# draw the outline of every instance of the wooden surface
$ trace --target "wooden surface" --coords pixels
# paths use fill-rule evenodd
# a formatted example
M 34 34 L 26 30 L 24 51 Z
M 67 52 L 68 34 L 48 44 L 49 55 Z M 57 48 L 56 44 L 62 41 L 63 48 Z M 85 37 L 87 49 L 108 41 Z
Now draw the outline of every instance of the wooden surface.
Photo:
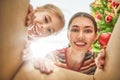
M 25 19 L 28 9 L 28 5 L 29 1 L 27 0 L 0 0 L 0 80 L 10 80 L 10 79 L 14 74 L 20 65 L 21 63 L 21 52 L 24 46 L 25 42 L 26 38 L 27 40 L 26 33 L 26 29 L 24 25 Z

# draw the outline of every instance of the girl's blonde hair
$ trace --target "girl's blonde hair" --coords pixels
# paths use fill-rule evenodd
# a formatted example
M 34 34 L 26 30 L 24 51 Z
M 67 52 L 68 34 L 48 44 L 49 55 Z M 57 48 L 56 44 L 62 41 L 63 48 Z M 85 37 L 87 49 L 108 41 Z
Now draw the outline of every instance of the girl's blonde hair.
M 46 4 L 42 6 L 36 8 L 35 12 L 41 11 L 45 11 L 53 13 L 57 16 L 58 16 L 58 17 L 61 21 L 62 25 L 61 29 L 64 27 L 65 23 L 64 15 L 62 11 L 60 10 L 61 9 L 56 6 L 52 4 Z

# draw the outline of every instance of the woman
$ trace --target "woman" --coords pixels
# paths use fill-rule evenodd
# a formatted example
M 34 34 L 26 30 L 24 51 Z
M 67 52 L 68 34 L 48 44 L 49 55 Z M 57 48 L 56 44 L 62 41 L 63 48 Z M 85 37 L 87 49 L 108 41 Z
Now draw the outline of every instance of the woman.
M 36 38 L 36 37 L 40 38 L 41 37 L 45 37 L 51 35 L 51 34 L 59 32 L 64 26 L 65 23 L 64 16 L 61 10 L 56 6 L 52 4 L 48 4 L 38 7 L 34 10 L 33 10 L 32 6 L 30 6 L 26 21 L 26 26 L 28 26 L 28 34 L 30 39 L 32 38 Z
M 35 68 L 40 70 L 42 72 L 47 73 L 51 73 L 53 70 L 52 63 L 51 65 L 50 61 L 55 63 L 57 66 L 72 70 L 87 74 L 94 74 L 96 67 L 95 60 L 94 60 L 96 56 L 95 53 L 91 52 L 89 49 L 94 41 L 96 40 L 97 34 L 97 26 L 96 22 L 92 16 L 90 14 L 82 12 L 77 12 L 79 13 L 74 14 L 69 23 L 68 28 L 67 36 L 70 43 L 69 44 L 70 46 L 66 48 L 54 51 L 51 53 L 47 55 L 47 57 L 48 59 L 43 61 L 43 60 L 40 59 L 36 61 L 36 63 L 34 65 Z M 101 67 L 104 63 L 104 49 L 100 54 L 102 55 L 98 56 L 97 62 L 97 66 L 100 68 L 103 68 Z

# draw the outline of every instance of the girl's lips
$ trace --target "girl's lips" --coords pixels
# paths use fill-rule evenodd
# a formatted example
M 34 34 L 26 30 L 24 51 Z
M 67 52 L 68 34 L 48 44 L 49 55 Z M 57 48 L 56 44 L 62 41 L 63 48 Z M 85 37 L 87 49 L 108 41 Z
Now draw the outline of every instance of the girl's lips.
M 43 33 L 42 29 L 41 29 L 37 26 L 32 26 L 32 28 L 28 30 L 28 33 L 33 36 L 42 36 L 43 35 L 42 31 Z

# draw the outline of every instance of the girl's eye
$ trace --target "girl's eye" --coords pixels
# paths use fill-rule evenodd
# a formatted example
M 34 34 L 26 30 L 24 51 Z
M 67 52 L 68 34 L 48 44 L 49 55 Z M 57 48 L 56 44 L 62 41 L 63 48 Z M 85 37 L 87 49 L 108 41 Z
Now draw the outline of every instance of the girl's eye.
M 51 34 L 55 32 L 50 28 L 47 29 L 48 33 L 50 33 Z
M 48 23 L 49 21 L 46 15 L 44 19 L 45 23 Z
M 48 32 L 51 33 L 51 29 L 49 28 L 48 27 Z

